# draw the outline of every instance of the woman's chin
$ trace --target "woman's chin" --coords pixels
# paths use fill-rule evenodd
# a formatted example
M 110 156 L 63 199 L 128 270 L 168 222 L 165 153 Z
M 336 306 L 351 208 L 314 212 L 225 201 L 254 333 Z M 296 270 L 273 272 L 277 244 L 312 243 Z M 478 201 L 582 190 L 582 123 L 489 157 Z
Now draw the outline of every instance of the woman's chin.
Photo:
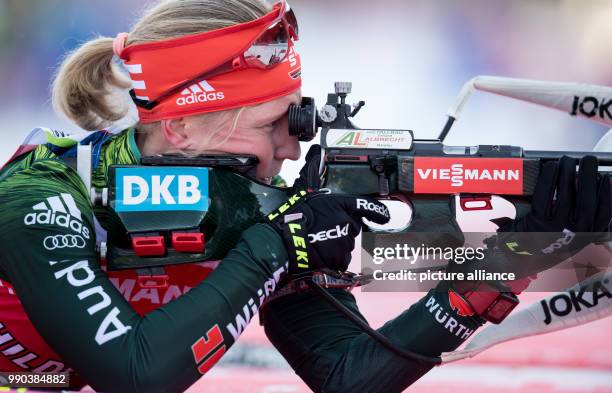
M 272 181 L 272 177 L 263 177 L 265 178 L 258 177 L 257 180 L 262 183 L 270 185 Z

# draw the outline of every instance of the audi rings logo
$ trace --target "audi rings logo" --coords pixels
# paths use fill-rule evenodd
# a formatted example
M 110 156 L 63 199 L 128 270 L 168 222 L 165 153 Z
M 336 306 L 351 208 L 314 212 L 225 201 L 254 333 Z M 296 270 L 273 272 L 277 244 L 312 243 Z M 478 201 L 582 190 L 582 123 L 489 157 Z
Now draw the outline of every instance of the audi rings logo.
M 85 247 L 86 243 L 83 237 L 79 235 L 65 234 L 67 235 L 60 235 L 48 236 L 45 238 L 43 243 L 45 248 L 48 250 L 52 250 L 66 248 L 79 248 L 81 249 Z

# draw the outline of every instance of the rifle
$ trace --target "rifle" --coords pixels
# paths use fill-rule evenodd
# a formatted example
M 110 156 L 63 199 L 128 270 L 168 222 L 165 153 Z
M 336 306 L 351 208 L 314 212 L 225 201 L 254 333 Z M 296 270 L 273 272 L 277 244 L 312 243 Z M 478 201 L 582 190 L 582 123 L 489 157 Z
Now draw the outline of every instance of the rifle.
M 528 211 L 542 163 L 548 160 L 559 160 L 563 155 L 578 158 L 593 154 L 599 159 L 600 173 L 610 171 L 603 166 L 612 166 L 612 152 L 592 152 L 525 150 L 518 146 L 501 145 L 449 146 L 443 143 L 468 99 L 475 90 L 483 90 L 565 111 L 573 116 L 583 117 L 612 127 L 610 108 L 612 101 L 612 88 L 580 84 L 535 81 L 483 76 L 472 79 L 466 84 L 448 113 L 448 119 L 437 139 L 416 139 L 413 130 L 391 129 L 363 129 L 355 126 L 351 120 L 366 103 L 360 100 L 353 108 L 345 101 L 351 90 L 351 82 L 335 82 L 335 93 L 328 94 L 326 104 L 318 111 L 312 98 L 305 96 L 299 106 L 292 105 L 289 109 L 289 132 L 304 141 L 312 140 L 320 129 L 321 145 L 324 149 L 323 186 L 335 192 L 370 196 L 401 201 L 412 207 L 412 218 L 409 224 L 394 232 L 433 232 L 454 233 L 459 237 L 461 231 L 456 220 L 456 200 L 463 211 L 492 210 L 492 196 L 497 195 L 509 200 L 515 207 L 517 217 L 523 217 Z
M 289 132 L 303 141 L 311 141 L 320 130 L 324 162 L 319 171 L 323 187 L 339 193 L 371 196 L 403 202 L 411 206 L 412 216 L 407 224 L 399 228 L 393 228 L 392 232 L 433 232 L 445 234 L 435 240 L 447 246 L 462 246 L 463 235 L 456 219 L 456 202 L 463 211 L 493 210 L 492 199 L 495 195 L 503 197 L 513 204 L 518 218 L 527 214 L 543 162 L 567 156 L 578 159 L 587 155 L 595 155 L 599 161 L 599 173 L 609 172 L 612 164 L 612 152 L 591 152 L 526 150 L 518 146 L 500 145 L 450 146 L 443 144 L 468 99 L 475 90 L 482 90 L 562 110 L 573 116 L 583 117 L 612 127 L 612 88 L 568 83 L 545 82 L 481 76 L 473 79 L 465 85 L 447 115 L 447 120 L 437 139 L 416 139 L 412 130 L 392 129 L 362 129 L 354 125 L 351 121 L 366 103 L 360 100 L 353 108 L 345 102 L 351 90 L 351 82 L 335 82 L 335 92 L 328 94 L 326 104 L 318 111 L 312 98 L 305 96 L 299 106 L 292 105 L 289 109 Z M 308 285 L 374 339 L 400 356 L 425 363 L 439 364 L 443 361 L 440 357 L 428 357 L 398 348 L 377 332 L 353 316 L 313 280 Z M 363 274 L 348 278 L 361 285 L 370 281 L 371 275 Z M 607 144 L 602 140 L 599 145 Z

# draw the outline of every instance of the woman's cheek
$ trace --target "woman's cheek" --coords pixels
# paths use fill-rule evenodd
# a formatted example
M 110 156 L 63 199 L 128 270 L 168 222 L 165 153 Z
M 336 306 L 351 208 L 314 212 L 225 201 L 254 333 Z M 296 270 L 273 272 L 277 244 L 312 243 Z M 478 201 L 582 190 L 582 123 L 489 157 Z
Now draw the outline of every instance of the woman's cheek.
M 253 150 L 253 151 L 248 154 L 253 154 L 257 156 L 258 159 L 257 174 L 258 177 L 267 177 L 269 172 L 270 162 L 270 155 L 258 150 L 258 151 Z

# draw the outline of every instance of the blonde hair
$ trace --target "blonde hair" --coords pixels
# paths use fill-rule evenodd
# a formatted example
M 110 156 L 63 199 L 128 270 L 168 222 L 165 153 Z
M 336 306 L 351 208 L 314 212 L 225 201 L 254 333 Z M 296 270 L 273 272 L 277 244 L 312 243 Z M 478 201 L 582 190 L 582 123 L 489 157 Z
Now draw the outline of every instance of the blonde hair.
M 97 37 L 85 43 L 65 57 L 57 72 L 52 85 L 52 101 L 54 109 L 68 118 L 85 130 L 95 130 L 108 127 L 125 116 L 129 110 L 129 100 L 128 89 L 132 86 L 129 78 L 119 68 L 113 56 L 113 38 Z M 150 9 L 137 21 L 128 35 L 126 46 L 134 44 L 155 41 L 208 31 L 250 21 L 265 15 L 269 8 L 263 0 L 165 0 Z
M 226 114 L 229 116 L 221 121 L 228 121 L 230 112 L 234 115 L 231 121 L 227 132 L 222 140 L 212 144 L 213 139 L 222 132 L 223 128 L 221 126 L 214 129 L 209 132 L 205 133 L 202 140 L 202 145 L 209 145 L 207 149 L 214 150 L 219 148 L 227 142 L 237 128 L 238 122 L 241 115 L 245 108 L 244 106 L 239 108 L 228 111 L 221 112 L 218 114 Z

